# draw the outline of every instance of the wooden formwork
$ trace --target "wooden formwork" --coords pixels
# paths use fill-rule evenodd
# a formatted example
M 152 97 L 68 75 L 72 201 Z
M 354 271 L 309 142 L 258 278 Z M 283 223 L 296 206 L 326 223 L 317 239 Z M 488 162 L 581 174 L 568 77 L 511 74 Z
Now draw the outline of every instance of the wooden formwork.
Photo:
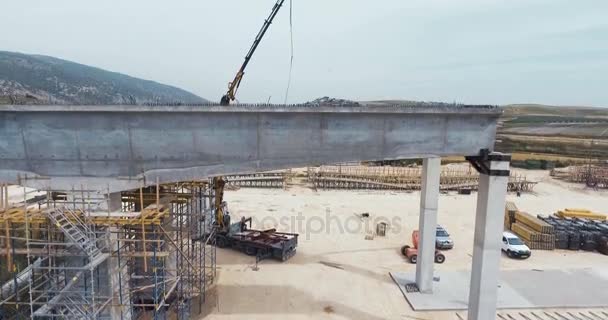
M 554 178 L 576 183 L 583 183 L 592 188 L 603 189 L 608 188 L 608 165 L 590 165 L 573 166 L 563 169 L 556 169 L 552 170 L 551 174 Z
M 282 171 L 277 171 L 246 174 L 242 174 L 226 176 L 224 178 L 228 187 L 238 188 L 242 187 L 259 188 L 286 188 L 288 183 L 291 178 L 291 170 L 286 170 Z
M 329 189 L 368 189 L 391 190 L 420 190 L 422 181 L 421 177 L 422 173 L 421 168 L 398 167 L 336 166 L 321 166 L 320 168 L 308 168 L 308 179 L 314 188 Z M 465 189 L 474 190 L 478 189 L 479 174 L 471 168 L 467 169 L 442 168 L 440 176 L 440 189 L 444 191 L 455 191 Z M 528 181 L 524 175 L 512 175 L 509 180 L 508 191 L 530 192 L 537 182 Z

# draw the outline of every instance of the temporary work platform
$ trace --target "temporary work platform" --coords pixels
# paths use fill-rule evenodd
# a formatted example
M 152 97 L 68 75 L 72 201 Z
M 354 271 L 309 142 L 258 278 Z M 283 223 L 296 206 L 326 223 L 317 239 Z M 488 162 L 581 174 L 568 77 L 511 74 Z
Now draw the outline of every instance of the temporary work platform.
M 158 185 L 124 193 L 104 194 L 93 190 L 77 189 L 40 192 L 24 190 L 23 202 L 9 205 L 4 186 L 0 216 L 0 226 L 4 229 L 0 238 L 1 251 L 0 278 L 3 284 L 0 293 L 0 317 L 8 319 L 49 319 L 137 319 L 144 316 L 160 319 L 191 319 L 191 314 L 200 312 L 205 301 L 205 294 L 214 281 L 216 261 L 215 246 L 202 238 L 203 233 L 213 232 L 211 220 L 214 192 L 207 181 Z

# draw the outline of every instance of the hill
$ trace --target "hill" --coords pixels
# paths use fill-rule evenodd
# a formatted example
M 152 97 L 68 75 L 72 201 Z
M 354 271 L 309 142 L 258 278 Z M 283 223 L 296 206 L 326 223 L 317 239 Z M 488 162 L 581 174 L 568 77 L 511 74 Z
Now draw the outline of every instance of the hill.
M 23 54 L 12 52 L 0 51 L 0 103 L 54 103 L 77 104 L 107 104 L 180 103 L 205 103 L 207 100 L 179 88 L 133 77 L 126 75 L 48 56 Z
M 557 106 L 534 104 L 513 104 L 502 106 L 503 110 L 499 123 L 495 148 L 498 151 L 528 155 L 533 158 L 538 155 L 556 155 L 568 157 L 585 159 L 589 158 L 608 159 L 608 108 L 594 107 L 564 106 Z M 387 100 L 383 101 L 365 101 L 360 103 L 365 105 L 408 104 L 422 104 L 419 102 L 400 100 Z
M 566 106 L 555 106 L 535 104 L 513 104 L 504 106 L 504 117 L 523 116 L 543 116 L 566 117 L 591 118 L 595 118 L 599 117 L 608 119 L 608 108 L 594 107 Z
M 608 159 L 608 108 L 602 108 L 519 104 L 505 106 L 501 124 L 498 130 L 496 149 L 505 152 L 516 152 L 553 154 L 572 157 Z
M 555 136 L 577 138 L 600 139 L 608 139 L 608 108 L 572 107 L 560 107 L 541 105 L 509 105 L 504 107 L 504 111 L 500 133 L 517 134 L 522 135 Z

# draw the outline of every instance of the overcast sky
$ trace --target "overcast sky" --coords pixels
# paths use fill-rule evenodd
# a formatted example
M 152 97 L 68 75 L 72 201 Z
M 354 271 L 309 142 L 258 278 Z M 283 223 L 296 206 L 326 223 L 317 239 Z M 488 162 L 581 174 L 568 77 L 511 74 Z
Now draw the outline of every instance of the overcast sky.
M 293 30 L 295 53 L 289 102 L 301 102 L 324 96 L 361 100 L 398 99 L 492 104 L 525 103 L 608 106 L 608 0 L 293 0 Z M 134 1 L 3 0 L 2 7 L 0 50 L 44 54 L 181 87 L 205 98 L 217 101 L 226 90 L 227 82 L 233 78 L 261 25 L 273 5 L 275 0 L 193 0 L 171 1 L 142 0 Z M 288 79 L 290 48 L 289 25 L 289 0 L 285 4 L 250 63 L 237 98 L 243 102 L 283 102 Z

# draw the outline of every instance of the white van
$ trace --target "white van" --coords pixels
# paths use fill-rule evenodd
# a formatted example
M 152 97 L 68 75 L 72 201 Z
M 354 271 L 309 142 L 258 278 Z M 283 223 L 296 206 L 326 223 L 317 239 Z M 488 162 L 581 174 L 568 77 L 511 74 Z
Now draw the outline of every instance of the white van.
M 505 231 L 502 238 L 502 251 L 506 252 L 507 255 L 512 258 L 527 258 L 531 256 L 531 251 L 527 245 L 516 235 L 511 232 Z

